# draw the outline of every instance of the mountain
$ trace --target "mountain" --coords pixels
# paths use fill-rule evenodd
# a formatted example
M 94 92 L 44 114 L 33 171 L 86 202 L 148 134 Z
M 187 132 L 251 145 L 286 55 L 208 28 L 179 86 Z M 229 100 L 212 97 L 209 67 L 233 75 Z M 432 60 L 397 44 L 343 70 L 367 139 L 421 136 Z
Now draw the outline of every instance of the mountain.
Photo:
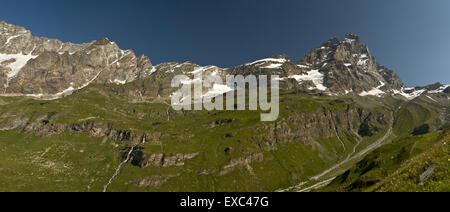
M 0 94 L 7 95 L 24 95 L 36 97 L 53 98 L 58 98 L 75 90 L 81 89 L 92 83 L 116 83 L 123 84 L 137 79 L 143 75 L 149 74 L 152 69 L 152 65 L 149 59 L 144 56 L 136 57 L 132 51 L 128 50 L 121 50 L 116 43 L 110 41 L 106 38 L 83 44 L 64 43 L 56 39 L 51 39 L 32 36 L 31 32 L 21 27 L 8 24 L 0 21 L 0 82 L 2 89 L 0 89 Z
M 56 39 L 33 37 L 31 32 L 22 27 L 0 22 L 0 83 L 4 86 L 0 91 L 1 95 L 15 96 L 22 95 L 47 99 L 53 99 L 61 97 L 83 88 L 92 83 L 104 84 L 109 83 L 124 84 L 148 77 L 153 74 L 160 78 L 171 78 L 176 74 L 187 74 L 202 70 L 209 74 L 218 71 L 221 75 L 234 74 L 264 74 L 271 75 L 278 74 L 290 86 L 300 86 L 292 81 L 296 80 L 307 90 L 318 90 L 333 95 L 344 95 L 350 93 L 355 93 L 364 96 L 371 95 L 376 96 L 398 94 L 410 99 L 422 94 L 425 90 L 406 88 L 400 78 L 391 70 L 377 63 L 366 45 L 362 44 L 359 37 L 353 34 L 346 35 L 343 41 L 335 37 L 313 50 L 298 62 L 294 64 L 287 55 L 279 55 L 232 68 L 222 69 L 214 66 L 202 67 L 192 63 L 164 63 L 154 67 L 148 58 L 143 55 L 138 57 L 130 50 L 122 50 L 114 43 L 105 38 L 83 44 L 64 43 Z M 439 93 L 449 86 L 441 86 L 427 92 Z M 141 93 L 148 93 L 144 89 Z
M 343 39 L 333 38 L 314 49 L 298 62 L 292 61 L 289 56 L 281 54 L 234 67 L 201 66 L 191 62 L 169 62 L 153 66 L 146 56 L 136 57 L 132 50 L 123 50 L 106 38 L 83 44 L 64 43 L 59 40 L 35 37 L 24 28 L 0 22 L 0 95 L 0 190 L 5 191 L 308 191 L 319 189 L 338 191 L 371 190 L 366 186 L 359 186 L 358 182 L 373 182 L 377 188 L 384 188 L 397 171 L 401 172 L 423 154 L 441 148 L 433 144 L 448 145 L 439 141 L 448 138 L 450 111 L 449 86 L 438 83 L 423 87 L 407 88 L 395 72 L 379 64 L 357 35 L 349 34 Z M 260 122 L 260 111 L 174 111 L 170 105 L 171 97 L 177 89 L 170 86 L 173 77 L 182 73 L 191 77 L 201 72 L 205 75 L 278 75 L 280 82 L 280 117 L 274 122 Z M 374 161 L 380 165 L 371 168 L 375 174 L 389 166 L 389 170 L 366 180 L 359 167 Z M 216 97 L 236 89 L 217 85 L 203 89 L 204 95 L 210 94 Z M 412 152 L 394 164 L 389 164 L 389 158 L 408 148 L 415 144 Z M 448 153 L 433 154 L 430 163 L 434 161 L 441 167 L 442 161 L 448 157 Z M 446 183 L 433 185 L 430 190 L 446 190 Z M 407 187 L 414 191 L 423 187 Z M 411 175 L 414 179 L 421 176 Z

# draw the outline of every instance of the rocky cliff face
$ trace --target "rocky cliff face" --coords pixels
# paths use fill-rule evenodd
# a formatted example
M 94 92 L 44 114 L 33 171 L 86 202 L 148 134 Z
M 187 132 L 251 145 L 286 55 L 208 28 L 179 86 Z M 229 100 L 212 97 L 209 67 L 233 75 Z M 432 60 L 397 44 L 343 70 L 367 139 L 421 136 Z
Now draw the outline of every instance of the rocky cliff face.
M 379 64 L 371 54 L 368 47 L 361 42 L 359 37 L 353 34 L 347 34 L 343 40 L 334 37 L 322 45 L 313 50 L 301 60 L 297 64 L 305 70 L 317 70 L 324 75 L 324 86 L 328 88 L 334 93 L 340 93 L 340 94 L 352 92 L 360 93 L 370 91 L 375 88 L 385 91 L 392 90 L 399 90 L 404 87 L 403 83 L 397 75 L 391 70 Z
M 138 57 L 130 50 L 121 50 L 116 43 L 112 42 L 105 38 L 95 41 L 83 44 L 64 43 L 58 40 L 32 36 L 31 32 L 22 27 L 11 25 L 4 22 L 0 22 L 0 81 L 1 85 L 0 94 L 7 95 L 26 95 L 45 98 L 57 98 L 70 93 L 75 90 L 81 89 L 92 83 L 111 83 L 124 84 L 135 80 L 144 75 L 149 74 L 153 67 L 149 59 L 144 56 Z
M 183 74 L 193 78 L 194 74 L 203 72 L 203 77 L 210 75 L 222 76 L 223 80 L 225 75 L 279 75 L 281 89 L 296 90 L 305 93 L 330 95 L 335 96 L 352 94 L 362 96 L 376 96 L 395 95 L 409 99 L 413 99 L 425 93 L 443 93 L 448 86 L 443 85 L 433 90 L 426 88 L 406 88 L 401 80 L 392 70 L 379 64 L 371 54 L 368 47 L 362 43 L 359 37 L 353 34 L 347 34 L 343 40 L 334 37 L 313 50 L 298 62 L 294 63 L 288 55 L 278 55 L 230 68 L 221 68 L 214 66 L 200 66 L 191 62 L 179 63 L 163 63 L 154 67 L 146 56 L 137 57 L 131 50 L 122 50 L 114 43 L 105 38 L 87 43 L 81 44 L 64 43 L 58 40 L 32 36 L 31 32 L 22 27 L 0 22 L 0 95 L 22 95 L 45 99 L 56 99 L 70 94 L 74 91 L 81 89 L 92 83 L 99 83 L 132 84 L 125 88 L 115 88 L 117 93 L 124 93 L 135 96 L 156 97 L 170 97 L 176 90 L 170 86 L 171 81 L 175 75 Z M 219 95 L 234 89 L 227 86 L 217 85 L 203 89 L 203 95 Z

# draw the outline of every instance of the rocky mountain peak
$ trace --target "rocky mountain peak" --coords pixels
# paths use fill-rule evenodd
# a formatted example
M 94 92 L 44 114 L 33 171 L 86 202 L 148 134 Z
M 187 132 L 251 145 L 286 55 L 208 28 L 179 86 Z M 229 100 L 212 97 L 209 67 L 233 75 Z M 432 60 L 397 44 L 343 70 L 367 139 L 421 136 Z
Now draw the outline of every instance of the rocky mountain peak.
M 411 99 L 427 91 L 441 93 L 448 91 L 448 87 L 438 84 L 422 88 L 406 88 L 401 80 L 394 71 L 378 63 L 367 47 L 356 34 L 346 34 L 343 40 L 336 37 L 330 39 L 310 52 L 296 64 L 292 62 L 290 56 L 283 54 L 275 55 L 236 67 L 224 69 L 214 66 L 201 66 L 192 62 L 176 63 L 163 63 L 157 66 L 153 66 L 149 58 L 144 55 L 137 57 L 133 51 L 120 49 L 118 45 L 106 38 L 82 44 L 64 43 L 59 40 L 32 36 L 31 32 L 22 27 L 0 22 L 0 95 L 21 95 L 47 99 L 54 99 L 70 94 L 74 91 L 81 89 L 92 83 L 105 83 L 126 84 L 140 79 L 149 80 L 155 80 L 159 82 L 157 96 L 170 95 L 172 89 L 162 82 L 169 82 L 174 75 L 179 74 L 193 75 L 201 72 L 207 75 L 278 75 L 284 87 L 290 89 L 297 89 L 313 93 L 321 92 L 330 95 L 342 95 L 353 94 L 361 96 L 382 96 L 388 94 L 399 94 Z M 141 91 L 141 93 L 152 93 L 152 91 Z M 167 92 L 162 88 L 168 87 Z
M 360 37 L 354 34 L 346 34 L 343 40 L 339 40 L 336 36 L 320 46 L 314 49 L 302 59 L 297 64 L 302 67 L 307 67 L 311 70 L 317 70 L 324 75 L 324 84 L 332 93 L 344 93 L 355 92 L 363 94 L 370 91 L 377 89 L 376 93 L 380 94 L 393 89 L 398 90 L 404 87 L 403 83 L 395 72 L 379 64 L 371 54 L 368 47 L 360 41 Z
M 443 86 L 445 86 L 439 82 L 436 83 L 432 84 L 431 84 L 427 86 L 423 87 L 417 87 L 417 89 L 423 89 L 432 90 L 436 90 L 442 87 Z
M 150 73 L 153 68 L 149 59 L 144 56 L 137 58 L 133 51 L 120 49 L 115 43 L 106 38 L 82 44 L 64 43 L 59 40 L 32 36 L 31 32 L 22 27 L 0 22 L 0 94 L 5 95 L 23 95 L 49 99 L 57 98 L 83 88 L 92 83 L 110 83 L 123 84 L 127 82 L 133 81 Z
M 349 33 L 345 35 L 344 40 L 348 42 L 359 42 L 357 43 L 361 42 L 360 39 L 361 38 L 357 35 L 353 33 Z
M 106 45 L 111 43 L 111 41 L 107 38 L 102 38 L 98 40 L 93 43 L 93 45 Z
M 283 59 L 287 61 L 291 61 L 291 59 L 288 55 L 284 54 L 276 54 L 278 55 L 274 55 L 269 58 L 279 59 Z

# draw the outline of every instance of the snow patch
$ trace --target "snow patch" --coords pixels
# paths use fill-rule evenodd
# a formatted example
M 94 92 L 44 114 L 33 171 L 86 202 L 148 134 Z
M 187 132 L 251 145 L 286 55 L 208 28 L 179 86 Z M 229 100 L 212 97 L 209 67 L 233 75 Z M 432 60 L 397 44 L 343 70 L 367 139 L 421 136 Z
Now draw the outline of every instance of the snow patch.
M 195 75 L 203 72 L 207 70 L 207 67 L 195 67 L 193 72 L 190 73 L 194 75 Z
M 306 81 L 312 81 L 315 85 L 318 90 L 324 91 L 328 88 L 323 85 L 324 77 L 324 75 L 317 70 L 312 70 L 308 72 L 307 75 L 294 75 L 290 77 L 288 77 L 296 80 L 301 83 L 301 82 Z
M 375 96 L 380 97 L 384 95 L 385 93 L 384 91 L 380 90 L 381 88 L 385 86 L 385 83 L 380 81 L 381 85 L 369 91 L 364 91 L 359 94 L 361 96 Z
M 310 68 L 310 65 L 296 65 L 300 68 Z
M 10 43 L 10 41 L 19 37 L 26 35 L 27 32 L 26 31 L 24 32 L 20 32 L 20 34 L 9 37 L 4 45 L 6 46 L 6 45 Z
M 398 94 L 408 99 L 408 100 L 412 100 L 420 96 L 425 92 L 426 92 L 426 89 L 416 90 L 413 88 L 402 88 L 402 90 L 401 91 L 395 90 L 393 90 L 394 94 Z
M 356 41 L 356 39 L 353 39 L 345 38 L 344 43 L 352 44 L 352 43 Z
M 20 71 L 28 62 L 29 60 L 37 58 L 39 56 L 35 56 L 31 55 L 31 51 L 28 55 L 18 54 L 1 54 L 0 52 L 0 64 L 6 61 L 14 59 L 15 61 L 8 64 L 7 67 L 8 67 L 12 70 L 6 76 L 10 79 L 15 77 Z
M 207 93 L 202 96 L 205 97 L 209 97 L 213 98 L 226 93 L 233 91 L 234 90 L 226 85 L 218 84 L 214 84 L 213 88 L 207 92 Z
M 368 91 L 364 91 L 358 95 L 362 96 L 375 96 L 380 97 L 386 93 L 382 91 L 379 89 L 375 88 L 371 90 L 367 92 Z
M 154 65 L 150 71 L 150 75 L 156 72 L 157 70 L 155 66 Z
M 190 73 L 194 75 L 204 72 L 205 72 L 212 69 L 215 69 L 216 72 L 218 68 L 219 69 L 218 67 L 214 66 L 203 66 L 205 67 L 199 66 L 201 67 L 195 67 L 193 72 Z
M 61 92 L 54 94 L 49 95 L 43 94 L 28 94 L 26 95 L 27 97 L 42 98 L 40 99 L 45 98 L 47 100 L 54 100 L 62 97 L 68 95 L 72 94 L 76 89 L 71 86 L 70 87 Z
M 281 68 L 283 64 L 271 64 L 266 66 L 262 67 L 264 68 L 271 69 L 277 69 Z
M 23 35 L 17 35 L 9 37 L 4 45 L 6 45 L 10 43 L 10 41 Z
M 269 62 L 274 63 L 280 63 L 282 64 L 287 62 L 289 61 L 283 58 L 265 58 L 267 59 L 262 59 L 251 63 L 245 64 L 248 65 L 253 65 L 261 63 Z
M 438 101 L 437 101 L 431 97 L 427 95 L 426 97 L 427 97 L 431 100 L 438 103 Z
M 113 82 L 118 85 L 122 85 L 126 84 L 127 81 L 125 80 L 121 80 L 115 79 Z
M 437 89 L 432 91 L 428 91 L 428 93 L 432 94 L 443 93 L 449 86 L 450 88 L 450 85 L 445 85 L 441 86 L 441 87 Z
M 363 66 L 367 65 L 368 61 L 370 60 L 366 59 L 360 59 L 357 64 L 359 66 Z

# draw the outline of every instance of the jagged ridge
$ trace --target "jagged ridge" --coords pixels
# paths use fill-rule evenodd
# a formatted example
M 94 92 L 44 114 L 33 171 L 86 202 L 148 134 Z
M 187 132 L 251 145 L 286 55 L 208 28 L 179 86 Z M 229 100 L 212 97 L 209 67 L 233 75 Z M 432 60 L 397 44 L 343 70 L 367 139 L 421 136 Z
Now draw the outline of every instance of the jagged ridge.
M 56 39 L 33 37 L 29 31 L 22 27 L 0 22 L 0 83 L 4 87 L 0 90 L 0 94 L 13 96 L 22 95 L 46 99 L 55 99 L 68 95 L 93 83 L 109 83 L 124 84 L 141 80 L 153 84 L 158 81 L 157 86 L 142 87 L 142 82 L 135 83 L 138 95 L 147 95 L 169 97 L 174 91 L 170 86 L 170 81 L 176 74 L 184 74 L 191 75 L 203 71 L 205 75 L 217 75 L 221 76 L 238 74 L 245 75 L 279 75 L 281 80 L 282 88 L 301 90 L 307 93 L 323 93 L 329 95 L 344 95 L 353 94 L 361 96 L 374 96 L 395 95 L 411 100 L 425 93 L 430 94 L 442 94 L 450 86 L 438 84 L 426 87 L 412 88 L 407 88 L 395 72 L 379 64 L 371 54 L 368 47 L 362 43 L 359 37 L 353 34 L 347 34 L 343 40 L 334 37 L 318 47 L 314 49 L 297 63 L 293 63 L 288 55 L 277 55 L 236 67 L 223 69 L 215 66 L 202 67 L 191 62 L 179 63 L 163 63 L 157 66 L 153 66 L 148 58 L 143 55 L 137 58 L 131 50 L 121 50 L 116 43 L 110 41 L 106 38 L 83 44 L 64 43 Z M 217 95 L 233 90 L 226 86 L 217 85 L 210 88 L 204 88 L 204 95 Z

